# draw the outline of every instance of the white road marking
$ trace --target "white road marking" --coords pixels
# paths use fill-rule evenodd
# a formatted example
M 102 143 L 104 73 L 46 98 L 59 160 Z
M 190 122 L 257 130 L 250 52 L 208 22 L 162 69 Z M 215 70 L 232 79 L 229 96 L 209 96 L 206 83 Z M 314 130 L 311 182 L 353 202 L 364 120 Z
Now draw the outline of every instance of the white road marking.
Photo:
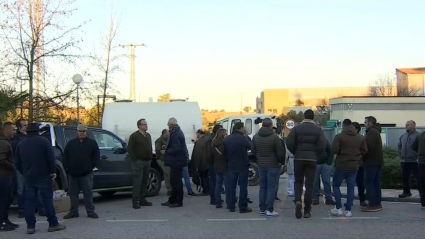
M 106 222 L 166 222 L 169 220 L 167 219 L 148 219 L 144 220 L 106 220 Z
M 267 219 L 265 218 L 248 218 L 244 219 L 206 219 L 206 221 L 264 221 Z
M 38 222 L 38 221 L 35 223 L 40 224 L 44 224 L 49 222 L 46 221 L 42 221 Z M 26 222 L 12 222 L 15 224 L 26 224 Z M 64 221 L 59 221 L 57 222 L 61 223 Z
M 364 220 L 375 219 L 379 219 L 379 217 L 324 217 L 321 219 L 330 220 L 354 220 L 359 219 Z

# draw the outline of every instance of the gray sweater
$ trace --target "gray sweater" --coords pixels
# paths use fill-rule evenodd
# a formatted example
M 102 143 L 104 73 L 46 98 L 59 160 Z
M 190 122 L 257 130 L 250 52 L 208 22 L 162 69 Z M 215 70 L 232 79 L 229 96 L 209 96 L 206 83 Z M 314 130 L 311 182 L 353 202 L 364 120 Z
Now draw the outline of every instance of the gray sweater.
M 266 168 L 279 167 L 279 162 L 285 162 L 286 158 L 286 151 L 280 139 L 274 132 L 271 128 L 262 127 L 259 131 L 253 138 L 252 142 L 251 153 L 257 157 L 257 163 L 260 168 Z
M 401 156 L 402 162 L 410 162 L 417 163 L 418 161 L 418 157 L 417 153 L 413 150 L 412 149 L 412 145 L 416 138 L 418 137 L 419 133 L 418 131 L 415 131 L 411 133 L 406 133 L 402 135 L 399 139 L 398 150 L 400 158 Z

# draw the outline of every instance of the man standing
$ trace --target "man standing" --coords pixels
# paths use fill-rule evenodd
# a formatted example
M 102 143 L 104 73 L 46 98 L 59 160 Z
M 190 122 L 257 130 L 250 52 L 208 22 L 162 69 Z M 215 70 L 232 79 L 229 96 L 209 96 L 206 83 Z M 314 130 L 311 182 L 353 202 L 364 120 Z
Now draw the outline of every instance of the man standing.
M 382 201 L 381 184 L 381 178 L 382 174 L 381 170 L 383 163 L 382 140 L 380 133 L 381 133 L 381 127 L 377 123 L 376 117 L 370 116 L 365 118 L 366 136 L 365 134 L 368 152 L 363 157 L 363 161 L 365 177 L 366 196 L 370 204 L 361 210 L 368 212 L 376 212 L 382 210 L 381 199 Z
M 399 198 L 404 198 L 412 196 L 410 189 L 410 177 L 412 173 L 419 181 L 417 152 L 412 149 L 412 145 L 416 138 L 418 137 L 419 133 L 416 129 L 416 123 L 412 120 L 406 122 L 406 133 L 401 136 L 399 140 L 398 149 L 398 153 L 402 160 L 401 165 L 403 184 L 403 193 L 399 195 Z
M 148 127 L 147 121 L 144 119 L 139 119 L 137 123 L 138 130 L 130 135 L 128 145 L 128 153 L 131 159 L 132 170 L 133 174 L 133 191 L 132 204 L 134 209 L 140 209 L 141 206 L 152 206 L 152 203 L 146 200 L 146 194 L 152 157 L 152 142 L 151 137 L 149 133 L 147 133 Z
M 335 201 L 332 198 L 331 187 L 330 182 L 331 166 L 333 162 L 333 156 L 330 144 L 328 140 L 326 140 L 326 150 L 321 153 L 319 153 L 317 161 L 317 165 L 315 175 L 314 193 L 313 200 L 313 205 L 319 205 L 320 189 L 320 183 L 322 180 L 324 190 L 325 198 L 326 199 L 325 204 L 328 205 L 335 205 Z
M 294 156 L 295 189 L 295 190 L 296 218 L 300 219 L 302 216 L 302 206 L 301 197 L 303 192 L 304 178 L 306 179 L 305 185 L 306 191 L 304 197 L 304 202 L 305 206 L 304 211 L 304 218 L 311 218 L 311 207 L 314 187 L 313 189 L 317 162 L 317 152 L 323 152 L 326 148 L 326 139 L 320 127 L 315 124 L 314 119 L 314 112 L 311 110 L 307 110 L 303 113 L 305 118 L 300 125 L 298 125 L 292 129 L 287 138 L 286 143 L 289 150 Z
M 164 165 L 164 156 L 161 152 L 161 150 L 165 149 L 169 137 L 169 133 L 168 129 L 164 129 L 162 132 L 161 137 L 158 138 L 155 142 L 155 149 L 157 161 L 163 169 L 164 173 L 164 179 L 167 191 L 167 195 L 169 196 L 172 194 L 172 190 L 170 182 L 170 167 Z
M 226 189 L 226 200 L 228 204 L 228 208 L 230 212 L 235 212 L 236 194 L 236 187 L 238 183 L 240 188 L 238 205 L 239 207 L 240 213 L 247 213 L 252 212 L 252 209 L 248 207 L 247 197 L 248 191 L 248 179 L 249 167 L 250 163 L 248 157 L 247 150 L 251 149 L 251 144 L 248 139 L 244 135 L 244 124 L 241 122 L 237 122 L 233 127 L 233 131 L 231 135 L 227 136 L 224 143 L 223 154 L 224 157 L 228 163 L 228 183 L 229 189 Z
M 420 178 L 419 183 L 420 191 L 419 189 L 421 200 L 421 204 L 422 210 L 425 210 L 425 132 L 423 132 L 417 137 L 412 145 L 412 149 L 416 152 L 418 153 L 418 158 L 419 178 Z
M 335 171 L 333 177 L 333 186 L 336 202 L 336 207 L 331 210 L 331 214 L 338 216 L 343 215 L 341 199 L 341 194 L 340 187 L 344 179 L 347 185 L 347 201 L 345 205 L 345 217 L 352 217 L 351 207 L 354 199 L 354 189 L 356 181 L 356 174 L 359 169 L 361 156 L 367 154 L 367 148 L 364 136 L 358 134 L 356 128 L 351 124 L 351 120 L 345 119 L 343 122 L 343 132 L 335 136 L 332 146 L 332 153 L 337 155 L 335 165 Z
M 95 207 L 93 204 L 93 195 L 92 191 L 93 183 L 93 169 L 97 167 L 100 158 L 99 147 L 95 140 L 87 138 L 87 126 L 81 124 L 77 126 L 78 138 L 73 139 L 68 142 L 65 148 L 63 156 L 64 156 L 63 160 L 64 166 L 69 175 L 69 191 L 68 191 L 71 201 L 71 208 L 69 213 L 63 217 L 65 219 L 69 219 L 79 217 L 78 209 L 79 201 L 79 194 L 81 190 L 84 196 L 86 212 L 88 217 L 95 219 L 99 217 L 95 212 Z
M 286 159 L 286 151 L 278 135 L 273 132 L 273 121 L 269 118 L 265 118 L 262 123 L 262 126 L 258 133 L 253 137 L 251 149 L 252 154 L 256 157 L 258 165 L 260 169 L 260 189 L 259 193 L 260 207 L 260 214 L 270 217 L 275 217 L 279 216 L 279 213 L 275 211 L 273 206 L 277 189 L 277 186 L 280 174 L 280 167 L 279 163 L 284 164 Z
M 196 134 L 198 139 L 195 143 L 191 157 L 192 157 L 191 160 L 193 164 L 194 168 L 199 174 L 201 182 L 202 192 L 199 196 L 208 196 L 211 194 L 209 193 L 214 194 L 213 190 L 210 193 L 209 183 L 208 170 L 208 166 L 206 156 L 207 139 L 205 136 L 205 132 L 202 130 L 197 130 Z
M 365 191 L 364 180 L 364 176 L 363 159 L 361 158 L 360 162 L 359 169 L 356 176 L 356 182 L 358 190 L 358 195 L 360 202 L 360 206 L 363 207 L 367 206 L 366 201 Z M 355 128 L 358 134 L 360 134 L 361 128 L 360 124 L 357 122 L 352 122 L 352 124 Z
M 218 130 L 224 127 L 221 127 L 223 126 L 218 124 L 213 127 L 212 133 L 209 137 L 206 142 L 206 155 L 208 164 L 209 176 L 209 188 L 216 188 L 216 174 L 214 166 L 214 162 L 213 158 L 214 158 L 212 143 L 213 140 L 216 136 Z M 215 194 L 211 192 L 210 197 L 210 204 L 212 205 L 216 205 L 216 201 Z
M 66 227 L 58 222 L 53 204 L 53 180 L 56 176 L 56 168 L 55 155 L 51 143 L 45 138 L 39 135 L 39 125 L 36 123 L 29 123 L 27 130 L 27 137 L 18 144 L 16 152 L 16 167 L 20 173 L 25 177 L 25 190 L 26 198 L 25 217 L 27 225 L 27 234 L 34 234 L 35 230 L 36 220 L 35 213 L 37 201 L 37 192 L 40 192 L 49 225 L 48 231 L 52 232 L 64 230 Z
M 19 227 L 18 225 L 11 222 L 8 217 L 9 209 L 11 204 L 12 196 L 12 184 L 15 173 L 15 166 L 13 161 L 13 157 L 12 148 L 9 142 L 11 138 L 9 132 L 9 128 L 14 124 L 5 123 L 2 127 L 2 131 L 0 131 L 0 231 L 12 231 Z M 9 133 L 9 136 L 5 135 Z M 12 133 L 13 136 L 13 130 Z
M 172 188 L 172 194 L 169 198 L 167 202 L 160 204 L 163 206 L 167 206 L 171 208 L 183 207 L 183 189 L 182 174 L 183 168 L 187 166 L 188 156 L 188 152 L 184 134 L 183 133 L 175 118 L 169 118 L 168 124 L 170 135 L 168 143 L 166 149 L 161 152 L 164 156 L 164 164 L 171 168 L 170 179 L 171 184 Z

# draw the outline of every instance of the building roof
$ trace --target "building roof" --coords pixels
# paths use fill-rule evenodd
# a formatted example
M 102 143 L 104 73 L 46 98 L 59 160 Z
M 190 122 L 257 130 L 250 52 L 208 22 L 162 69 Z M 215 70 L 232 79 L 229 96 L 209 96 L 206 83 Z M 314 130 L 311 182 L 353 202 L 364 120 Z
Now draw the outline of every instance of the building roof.
M 395 70 L 408 74 L 425 74 L 425 67 L 420 67 L 422 68 L 398 68 Z

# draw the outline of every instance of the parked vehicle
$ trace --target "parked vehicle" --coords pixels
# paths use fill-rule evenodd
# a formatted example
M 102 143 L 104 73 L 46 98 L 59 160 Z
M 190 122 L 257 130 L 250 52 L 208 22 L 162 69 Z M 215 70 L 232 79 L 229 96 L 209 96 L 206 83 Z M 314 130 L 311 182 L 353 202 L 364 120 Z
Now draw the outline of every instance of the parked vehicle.
M 89 127 L 87 136 L 92 139 L 96 140 L 99 146 L 100 152 L 100 160 L 97 168 L 94 172 L 93 185 L 93 190 L 103 196 L 112 196 L 118 191 L 132 191 L 132 172 L 130 159 L 127 153 L 127 144 L 120 137 L 109 131 L 102 129 Z M 51 142 L 55 152 L 56 158 L 56 182 L 59 189 L 68 190 L 68 175 L 64 168 L 62 163 L 63 151 L 68 141 L 77 137 L 77 126 L 54 126 L 49 123 L 42 123 L 40 126 L 40 135 L 46 137 Z M 151 164 L 151 169 L 149 175 L 148 191 L 147 196 L 155 196 L 159 193 L 163 179 L 163 170 L 154 159 Z
M 277 115 L 269 114 L 250 114 L 252 115 L 247 115 L 231 116 L 220 119 L 216 121 L 216 124 L 222 125 L 224 129 L 231 133 L 233 129 L 233 127 L 236 123 L 240 122 L 244 123 L 246 132 L 248 136 L 252 139 L 262 126 L 262 120 L 266 118 L 272 118 L 274 127 L 279 129 L 280 127 Z M 248 155 L 250 160 L 249 177 L 249 185 L 254 186 L 258 185 L 260 180 L 259 169 L 256 157 L 249 152 Z M 282 166 L 281 174 L 285 173 L 284 172 L 284 166 Z

